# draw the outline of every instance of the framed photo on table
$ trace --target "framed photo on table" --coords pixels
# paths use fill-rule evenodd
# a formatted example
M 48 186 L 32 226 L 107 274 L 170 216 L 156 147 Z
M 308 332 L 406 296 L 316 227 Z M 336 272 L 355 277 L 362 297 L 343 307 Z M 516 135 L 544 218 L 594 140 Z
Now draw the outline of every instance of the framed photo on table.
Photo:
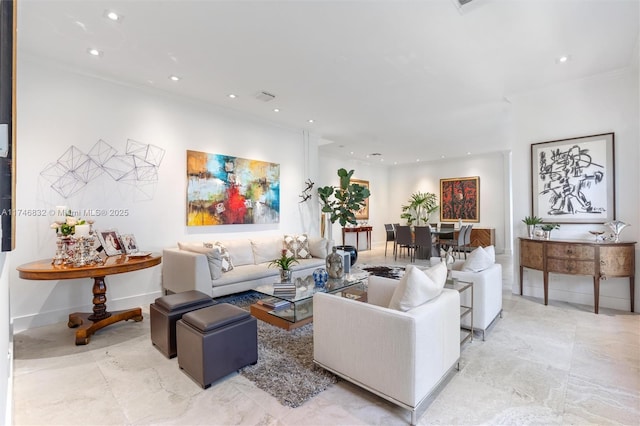
M 122 243 L 122 247 L 125 253 L 127 254 L 131 254 L 138 253 L 139 251 L 137 243 L 134 235 L 132 234 L 123 234 L 120 239 Z
M 112 230 L 97 231 L 97 236 L 99 241 L 103 248 L 106 255 L 109 256 L 114 256 L 123 254 L 123 250 L 119 235 L 116 230 L 110 229 Z
M 615 194 L 614 133 L 603 134 L 531 144 L 532 215 L 539 217 L 545 222 L 558 223 L 604 223 L 615 219 Z

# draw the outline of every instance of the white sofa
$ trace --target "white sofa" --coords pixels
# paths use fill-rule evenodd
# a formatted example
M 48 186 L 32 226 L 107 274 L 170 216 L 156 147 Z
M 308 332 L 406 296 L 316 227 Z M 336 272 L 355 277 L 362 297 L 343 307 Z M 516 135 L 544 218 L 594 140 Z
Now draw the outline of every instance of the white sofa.
M 215 273 L 211 258 L 207 256 L 205 242 L 179 242 L 176 248 L 163 249 L 162 276 L 162 286 L 165 294 L 196 290 L 217 297 L 249 290 L 261 285 L 279 281 L 279 269 L 268 267 L 269 262 L 281 256 L 284 236 L 275 236 L 262 238 L 244 238 L 232 240 L 219 241 L 226 248 L 234 268 L 224 273 Z M 308 237 L 310 259 L 299 259 L 299 263 L 292 267 L 294 278 L 311 274 L 314 269 L 325 266 L 325 260 L 331 245 L 327 239 L 316 237 Z M 218 241 L 208 243 L 208 245 L 214 244 Z
M 368 303 L 324 293 L 316 293 L 313 300 L 314 318 L 314 363 L 394 403 L 411 411 L 411 425 L 416 423 L 416 411 L 420 406 L 457 365 L 460 355 L 460 300 L 458 291 L 444 289 L 440 295 L 424 304 L 404 312 L 388 308 L 398 280 L 369 276 Z

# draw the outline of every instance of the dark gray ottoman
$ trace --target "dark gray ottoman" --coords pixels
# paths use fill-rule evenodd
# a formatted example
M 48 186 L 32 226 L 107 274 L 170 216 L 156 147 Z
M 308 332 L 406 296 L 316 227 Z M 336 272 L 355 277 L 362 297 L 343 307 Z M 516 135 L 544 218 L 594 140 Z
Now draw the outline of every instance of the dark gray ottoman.
M 231 304 L 222 303 L 185 314 L 176 324 L 178 365 L 183 370 L 205 389 L 213 382 L 247 365 L 257 363 L 258 356 L 257 345 L 257 320 L 246 311 Z
M 152 343 L 168 358 L 172 358 L 176 356 L 176 331 L 175 333 L 176 322 L 185 314 L 194 310 L 210 306 L 215 303 L 210 296 L 195 290 L 183 292 L 157 298 L 154 303 L 150 304 L 150 326 Z

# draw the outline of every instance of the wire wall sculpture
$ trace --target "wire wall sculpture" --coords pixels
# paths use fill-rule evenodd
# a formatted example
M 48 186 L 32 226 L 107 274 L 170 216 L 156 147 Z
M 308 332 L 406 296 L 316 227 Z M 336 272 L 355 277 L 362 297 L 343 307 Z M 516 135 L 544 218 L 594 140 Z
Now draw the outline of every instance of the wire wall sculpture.
M 44 168 L 40 174 L 46 181 L 50 183 L 50 187 L 66 199 L 72 196 L 82 189 L 90 182 L 105 174 L 109 176 L 115 181 L 135 186 L 147 200 L 153 198 L 158 178 L 158 171 L 166 150 L 157 146 L 127 139 L 125 154 L 119 154 L 115 148 L 103 140 L 99 140 L 87 153 L 72 145 L 55 163 L 51 163 Z

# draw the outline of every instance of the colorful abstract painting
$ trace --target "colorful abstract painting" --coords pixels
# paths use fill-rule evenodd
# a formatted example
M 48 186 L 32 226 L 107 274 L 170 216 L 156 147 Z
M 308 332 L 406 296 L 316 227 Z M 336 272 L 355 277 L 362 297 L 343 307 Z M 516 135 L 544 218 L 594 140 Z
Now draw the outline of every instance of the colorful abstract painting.
M 469 177 L 465 178 L 440 179 L 440 199 L 441 203 L 440 210 L 440 218 L 441 222 L 448 222 L 461 220 L 467 222 L 479 222 L 479 177 Z
M 224 155 L 207 153 L 187 150 L 187 226 L 203 226 L 237 224 L 271 224 L 279 222 L 280 199 L 280 168 L 279 164 Z

